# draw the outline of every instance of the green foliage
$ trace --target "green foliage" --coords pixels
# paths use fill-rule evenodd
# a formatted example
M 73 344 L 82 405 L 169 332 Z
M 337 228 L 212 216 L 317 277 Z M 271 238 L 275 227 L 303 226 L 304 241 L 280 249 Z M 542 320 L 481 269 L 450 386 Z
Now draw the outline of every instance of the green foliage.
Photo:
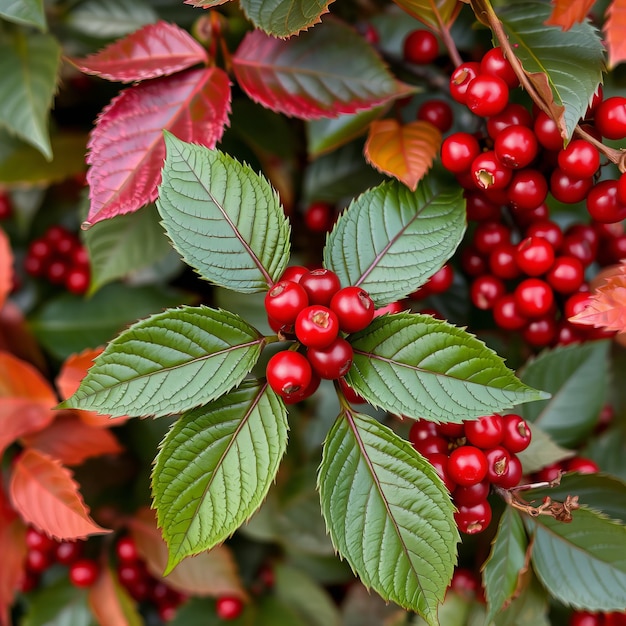
M 272 35 L 279 37 L 288 37 L 308 28 L 319 21 L 321 15 L 327 11 L 327 6 L 334 0 L 242 0 L 241 5 L 248 18 L 259 28 Z
M 237 388 L 207 405 L 184 414 L 168 433 L 161 446 L 153 472 L 153 492 L 158 521 L 169 548 L 168 573 L 185 557 L 211 548 L 225 540 L 258 508 L 274 479 L 287 444 L 287 424 L 284 404 L 265 383 L 245 382 Z
M 555 443 L 550 436 L 535 423 L 530 427 L 532 436 L 531 443 L 527 449 L 516 454 L 522 463 L 523 469 L 526 474 L 538 471 L 548 465 L 570 458 L 575 455 L 575 451 L 564 448 Z
M 67 580 L 61 579 L 37 592 L 33 597 L 26 614 L 22 622 L 22 626 L 48 626 L 52 624 L 72 626 L 97 626 L 87 602 L 87 593 L 85 589 L 79 589 L 69 584 Z
M 400 299 L 412 293 L 445 263 L 459 244 L 465 230 L 465 204 L 460 189 L 454 193 L 433 193 L 425 179 L 414 193 L 397 181 L 385 183 L 359 196 L 340 217 L 329 237 L 324 252 L 324 265 L 337 273 L 343 286 L 358 285 L 368 292 L 378 307 Z
M 340 555 L 345 558 L 366 586 L 372 587 L 383 597 L 419 613 L 432 625 L 437 623 L 437 606 L 442 600 L 456 561 L 456 543 L 459 539 L 449 494 L 432 466 L 404 440 L 369 416 L 344 408 L 328 435 L 324 448 L 318 479 L 322 509 L 333 542 Z
M 265 179 L 224 153 L 181 141 L 169 133 L 165 133 L 167 152 L 157 205 L 168 235 L 187 263 L 199 272 L 202 277 L 224 287 L 247 293 L 266 290 L 283 272 L 290 257 L 289 224 L 282 212 L 277 194 Z
M 161 416 L 179 413 L 210 402 L 236 386 L 255 365 L 266 339 L 234 313 L 203 307 L 185 307 L 167 310 L 134 324 L 108 344 L 105 350 L 96 360 L 76 393 L 63 403 L 63 407 L 93 410 L 116 416 Z
M 2 0 L 0 3 L 0 18 L 2 18 L 15 23 L 34 27 L 44 32 L 47 27 L 43 0 Z
M 457 422 L 509 408 L 519 403 L 545 398 L 546 394 L 521 383 L 496 354 L 473 336 L 461 329 L 427 315 L 401 313 L 376 317 L 367 328 L 351 337 L 354 353 L 353 365 L 345 379 L 370 403 L 392 413 L 416 419 Z

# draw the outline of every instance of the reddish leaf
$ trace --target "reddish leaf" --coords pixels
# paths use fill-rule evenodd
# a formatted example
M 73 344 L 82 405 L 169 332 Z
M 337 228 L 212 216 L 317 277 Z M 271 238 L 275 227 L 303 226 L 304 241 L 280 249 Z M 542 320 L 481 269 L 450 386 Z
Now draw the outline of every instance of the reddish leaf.
M 209 596 L 234 595 L 246 599 L 246 593 L 239 578 L 236 563 L 228 547 L 222 545 L 214 548 L 210 551 L 201 553 L 180 563 L 164 580 L 173 588 L 190 595 Z M 168 562 L 168 549 L 157 526 L 154 512 L 146 508 L 139 511 L 129 522 L 130 531 L 136 543 L 139 554 L 145 560 L 150 573 L 158 579 L 162 579 L 162 574 Z
M 9 610 L 13 603 L 18 586 L 24 574 L 24 562 L 27 550 L 25 535 L 26 527 L 11 507 L 0 485 L 0 553 L 2 557 L 2 567 L 0 567 L 0 626 L 10 626 L 12 623 Z
M 12 288 L 13 282 L 13 256 L 9 239 L 3 230 L 0 228 L 0 309 L 3 306 L 6 299 Z
M 73 480 L 71 472 L 62 466 L 60 462 L 43 453 L 33 449 L 27 449 L 18 458 L 14 465 L 10 483 L 10 497 L 13 505 L 25 522 L 33 525 L 55 539 L 84 539 L 90 535 L 111 532 L 95 524 L 89 515 L 89 511 L 79 492 L 77 483 Z
M 13 397 L 19 397 L 26 398 L 47 408 L 55 406 L 58 401 L 53 389 L 46 379 L 31 365 L 6 352 L 0 352 L 0 398 Z
M 461 6 L 456 0 L 394 0 L 403 10 L 416 19 L 419 20 L 429 27 L 440 31 L 441 24 L 450 25 L 454 20 Z
M 613 0 L 607 10 L 604 28 L 606 43 L 608 49 L 609 65 L 611 68 L 626 60 L 626 0 Z
M 590 302 L 584 310 L 568 319 L 572 322 L 585 325 L 590 325 L 611 331 L 626 332 L 626 260 L 621 265 L 604 272 L 604 284 L 597 287 L 590 297 Z
M 228 75 L 218 68 L 192 70 L 147 82 L 125 89 L 102 111 L 89 141 L 87 161 L 90 166 L 87 177 L 90 187 L 91 204 L 87 220 L 89 224 L 137 210 L 156 198 L 166 149 L 161 131 L 167 129 L 183 141 L 200 143 L 210 148 L 214 147 L 223 134 L 230 110 L 230 86 Z
M 230 0 L 184 0 L 184 4 L 185 4 L 200 8 L 208 8 L 224 4 Z
M 55 413 L 51 409 L 26 398 L 0 398 L 0 455 L 9 446 L 22 437 L 29 434 L 38 432 L 47 427 L 54 421 Z
M 328 20 L 312 29 L 288 40 L 276 39 L 259 30 L 248 33 L 233 56 L 233 68 L 241 87 L 251 99 L 274 111 L 305 119 L 314 119 L 322 117 L 335 117 L 343 113 L 351 113 L 370 108 L 408 93 L 408 88 L 393 77 L 371 46 L 352 29 L 334 20 Z
M 81 420 L 79 416 L 80 411 L 60 411 L 52 424 L 45 429 L 26 436 L 22 440 L 23 445 L 37 449 L 57 459 L 62 463 L 70 466 L 79 465 L 87 459 L 107 454 L 119 454 L 123 449 L 109 430 L 88 425 Z
M 553 9 L 550 17 L 546 22 L 547 25 L 559 26 L 564 30 L 568 30 L 576 23 L 582 22 L 585 18 L 596 0 L 552 0 Z
M 40 347 L 37 341 L 31 332 L 24 318 L 22 311 L 16 304 L 9 300 L 5 304 L 0 310 L 0 352 L 10 352 L 15 356 L 33 365 L 40 371 L 46 372 L 47 364 Z
M 192 37 L 186 31 L 175 25 L 161 21 L 154 24 L 149 24 L 129 35 L 109 45 L 102 50 L 83 59 L 70 59 L 72 63 L 82 71 L 111 81 L 132 82 L 164 76 L 179 72 L 199 63 L 206 63 L 208 59 L 205 49 Z
M 90 587 L 88 599 L 92 612 L 100 626 L 132 626 L 142 624 L 142 619 L 137 611 L 135 604 L 125 588 L 118 584 L 109 568 L 105 567 L 94 585 Z
M 429 122 L 421 121 L 415 121 L 401 125 L 396 119 L 387 119 L 379 121 L 373 121 L 370 126 L 368 138 L 365 147 L 365 155 L 368 162 L 380 171 L 398 179 L 414 191 L 419 181 L 430 168 L 435 157 L 438 153 L 442 139 L 440 131 Z

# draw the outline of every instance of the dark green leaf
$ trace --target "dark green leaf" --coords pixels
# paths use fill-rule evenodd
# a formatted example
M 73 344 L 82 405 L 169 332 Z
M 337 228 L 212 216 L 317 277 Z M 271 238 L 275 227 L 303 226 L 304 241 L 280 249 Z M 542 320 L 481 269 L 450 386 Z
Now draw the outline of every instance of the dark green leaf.
M 585 455 L 587 455 L 598 463 L 602 470 L 610 473 L 626 481 L 626 463 L 623 462 L 626 457 L 626 423 L 617 422 L 614 427 L 608 429 L 597 437 L 592 439 L 589 444 L 585 449 Z
M 40 589 L 31 599 L 26 614 L 21 622 L 21 626 L 96 626 L 94 618 L 88 606 L 86 590 L 77 588 L 69 584 L 68 579 L 63 579 Z
M 501 358 L 472 335 L 462 329 L 424 314 L 399 313 L 377 317 L 365 330 L 350 336 L 354 352 L 353 364 L 345 379 L 359 394 L 371 403 L 392 413 L 418 419 L 458 422 L 509 408 L 519 403 L 545 398 L 547 394 L 522 384 L 506 366 Z
M 15 23 L 29 26 L 33 26 L 44 32 L 47 27 L 43 0 L 0 0 L 0 17 L 7 20 Z
M 366 586 L 374 588 L 383 598 L 420 613 L 431 626 L 437 624 L 437 606 L 442 601 L 456 562 L 456 544 L 459 539 L 448 492 L 431 465 L 409 444 L 373 418 L 344 409 L 329 433 L 325 443 L 318 478 L 323 514 L 335 547 L 348 562 Z
M 76 392 L 62 404 L 67 408 L 77 408 L 98 411 L 103 414 L 141 416 L 161 416 L 178 413 L 206 404 L 235 387 L 254 366 L 265 343 L 265 337 L 235 314 L 202 306 L 198 307 L 185 306 L 177 309 L 170 309 L 137 322 L 114 339 L 97 358 Z
M 109 285 L 87 300 L 67 293 L 49 300 L 33 315 L 29 318 L 30 326 L 38 340 L 50 353 L 60 360 L 64 360 L 71 354 L 80 352 L 86 348 L 94 348 L 107 342 L 128 324 L 157 310 L 181 304 L 185 298 L 182 294 L 176 292 L 155 287 L 130 288 L 118 283 Z
M 158 219 L 158 214 L 154 205 L 148 205 L 139 211 L 98 222 L 83 235 L 90 259 L 91 279 L 90 291 L 95 292 L 104 285 L 154 263 L 165 257 L 171 248 Z
M 364 193 L 353 201 L 339 218 L 327 241 L 324 251 L 324 265 L 337 273 L 343 285 L 355 285 L 367 290 L 378 307 L 403 298 L 417 289 L 448 260 L 460 242 L 465 231 L 465 203 L 459 188 L 455 193 L 432 193 L 425 178 L 413 192 L 397 181 L 390 181 Z
M 438 16 L 443 24 L 447 24 L 457 7 L 457 2 L 454 0 L 394 0 L 398 5 L 404 9 L 407 13 L 423 22 L 433 29 L 437 30 L 441 28 Z
M 547 594 L 534 575 L 530 580 L 525 584 L 520 593 L 503 612 L 496 616 L 492 626 L 554 626 L 555 623 L 550 621 L 548 617 L 548 611 L 549 607 Z
M 544 431 L 535 423 L 530 427 L 532 436 L 530 446 L 525 450 L 517 454 L 518 457 L 522 463 L 523 469 L 526 474 L 536 472 L 546 466 L 571 457 L 575 455 L 575 451 L 563 448 L 555 443 L 548 434 Z
M 552 397 L 548 400 L 521 407 L 520 411 L 524 418 L 539 425 L 559 445 L 573 447 L 581 442 L 590 434 L 597 422 L 597 417 L 606 400 L 608 380 L 608 355 L 609 341 L 594 341 L 565 346 L 545 351 L 526 365 L 520 373 L 521 380 L 531 386 L 540 388 L 551 393 Z
M 320 16 L 328 11 L 328 5 L 334 0 L 241 0 L 241 5 L 248 18 L 259 28 L 276 37 L 288 37 L 308 28 L 314 24 L 320 22 Z
M 532 561 L 536 574 L 551 595 L 564 604 L 580 609 L 595 611 L 621 611 L 626 605 L 626 526 L 618 524 L 591 510 L 582 508 L 573 512 L 572 523 L 564 523 L 547 516 L 526 519 L 529 531 L 534 533 L 534 541 L 532 549 Z
M 497 533 L 493 541 L 490 554 L 483 567 L 483 582 L 488 605 L 488 620 L 492 619 L 504 607 L 505 603 L 511 599 L 517 588 L 520 573 L 525 565 L 528 541 L 520 515 L 514 508 L 509 506 L 505 510 L 499 522 Z
M 552 9 L 549 4 L 534 1 L 508 4 L 498 14 L 509 40 L 526 71 L 531 73 L 542 72 L 546 74 L 556 104 L 565 106 L 564 119 L 568 139 L 572 136 L 575 126 L 585 114 L 592 97 L 602 79 L 602 73 L 605 67 L 604 48 L 598 31 L 587 21 L 575 24 L 569 29 L 565 30 L 545 24 L 551 14 Z
M 210 549 L 230 536 L 260 505 L 274 479 L 287 444 L 287 423 L 285 406 L 265 382 L 249 381 L 211 403 L 183 415 L 165 437 L 155 463 L 153 474 L 154 505 L 158 513 L 158 522 L 169 548 L 169 559 L 166 571 L 170 571 L 185 557 Z M 229 373 L 231 367 L 223 367 Z
M 48 160 L 52 160 L 52 150 L 48 130 L 48 118 L 57 82 L 57 74 L 61 56 L 61 48 L 56 39 L 50 35 L 27 33 L 21 30 L 0 32 L 0 94 L 0 124 L 39 150 Z
M 282 210 L 276 193 L 264 178 L 224 153 L 181 141 L 169 133 L 165 133 L 167 152 L 157 205 L 169 237 L 186 262 L 199 272 L 202 277 L 224 287 L 247 293 L 266 290 L 283 272 L 289 259 L 290 243 L 290 226 Z

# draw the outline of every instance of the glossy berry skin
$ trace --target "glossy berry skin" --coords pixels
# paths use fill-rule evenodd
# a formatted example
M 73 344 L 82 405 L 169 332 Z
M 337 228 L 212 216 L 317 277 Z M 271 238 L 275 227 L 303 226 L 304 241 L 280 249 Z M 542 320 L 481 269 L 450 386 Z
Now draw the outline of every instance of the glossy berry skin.
M 541 206 L 547 197 L 548 191 L 548 184 L 543 173 L 537 170 L 529 168 L 514 172 L 507 189 L 507 199 L 510 206 L 521 211 L 531 211 Z
M 558 201 L 568 204 L 573 204 L 584 200 L 589 192 L 593 185 L 593 178 L 577 178 L 569 175 L 559 168 L 555 168 L 550 177 L 549 189 L 552 194 Z
M 443 142 L 440 150 L 442 164 L 444 168 L 453 173 L 461 173 L 469 170 L 474 160 L 481 152 L 479 142 L 472 134 L 461 132 L 450 134 Z
M 450 453 L 448 461 L 448 472 L 452 480 L 459 485 L 466 486 L 470 486 L 482 481 L 487 476 L 487 460 L 483 451 L 473 446 L 466 445 L 457 448 Z
M 573 457 L 565 461 L 565 470 L 569 472 L 577 472 L 583 474 L 593 474 L 599 472 L 600 470 L 599 466 L 592 460 L 584 457 L 576 456 L 578 457 Z
M 523 470 L 521 462 L 515 454 L 511 454 L 505 471 L 499 478 L 498 482 L 498 486 L 505 489 L 511 489 L 519 484 L 523 475 Z
M 473 189 L 464 191 L 464 196 L 466 200 L 466 211 L 468 220 L 481 221 L 499 221 L 501 217 L 501 212 L 500 205 L 488 199 L 484 193 Z
M 451 107 L 445 100 L 437 99 L 430 99 L 422 104 L 418 109 L 416 119 L 429 122 L 437 128 L 444 134 L 452 127 L 453 121 L 453 113 Z
M 293 324 L 299 312 L 309 304 L 309 298 L 307 293 L 302 285 L 288 280 L 281 280 L 271 287 L 265 297 L 265 308 L 269 317 L 282 324 Z
M 490 221 L 479 224 L 474 231 L 473 240 L 473 244 L 480 253 L 487 255 L 498 246 L 504 243 L 509 243 L 511 234 L 510 231 L 503 223 L 496 221 Z
M 444 264 L 441 268 L 434 273 L 423 286 L 428 295 L 440 294 L 445 292 L 452 286 L 454 279 L 454 270 L 450 264 Z
M 526 230 L 525 235 L 544 238 L 550 243 L 555 251 L 560 250 L 564 235 L 559 225 L 551 220 L 543 220 L 534 222 L 529 225 Z
M 438 453 L 434 453 L 427 456 L 426 457 L 428 461 L 433 467 L 443 482 L 447 490 L 451 493 L 456 487 L 456 485 L 447 472 L 447 465 L 448 459 L 447 454 Z
M 602 223 L 615 223 L 620 222 L 626 218 L 626 205 L 622 205 L 618 199 L 618 182 L 614 180 L 602 180 L 592 187 L 587 196 L 586 201 L 587 210 L 592 218 L 596 221 Z
M 312 203 L 304 210 L 304 222 L 308 230 L 315 233 L 322 233 L 330 231 L 334 223 L 335 215 L 333 206 L 327 203 L 321 201 Z
M 115 545 L 115 553 L 118 561 L 127 563 L 132 562 L 136 562 L 140 559 L 134 539 L 128 535 L 119 538 Z
M 476 534 L 485 530 L 491 521 L 492 515 L 491 508 L 487 500 L 486 500 L 472 507 L 466 507 L 462 506 L 458 507 L 458 511 L 454 514 L 454 518 L 459 529 L 462 533 L 469 534 Z
M 520 270 L 516 262 L 516 247 L 511 243 L 502 243 L 494 248 L 491 252 L 488 260 L 491 273 L 495 276 L 502 279 L 507 280 L 513 279 L 519 276 Z
M 626 173 L 622 173 L 618 179 L 617 190 L 617 198 L 619 203 L 626 206 Z
M 594 114 L 594 124 L 603 137 L 610 139 L 623 139 L 626 135 L 626 97 L 614 96 L 603 100 L 596 108 Z
M 489 494 L 490 488 L 490 482 L 486 479 L 471 486 L 457 486 L 453 493 L 453 499 L 456 506 L 472 507 L 480 503 L 485 500 Z
M 216 613 L 219 618 L 226 621 L 234 620 L 240 616 L 244 607 L 242 600 L 238 597 L 234 596 L 222 596 L 216 599 Z
M 99 576 L 100 570 L 98 564 L 94 561 L 90 559 L 82 559 L 72 564 L 69 569 L 69 579 L 72 585 L 76 587 L 83 588 L 91 587 L 95 583 Z
M 472 283 L 470 289 L 470 298 L 475 307 L 482 310 L 490 310 L 495 304 L 506 292 L 506 287 L 501 279 L 491 275 L 486 274 L 476 278 Z
M 308 272 L 301 277 L 298 284 L 302 286 L 307 293 L 310 304 L 320 304 L 328 306 L 333 296 L 341 287 L 339 277 L 331 270 L 320 268 Z
M 503 431 L 502 444 L 510 453 L 517 453 L 526 449 L 530 444 L 532 438 L 531 431 L 526 421 L 519 414 L 509 414 L 502 417 Z
M 72 267 L 68 269 L 64 279 L 64 283 L 65 287 L 69 292 L 77 295 L 81 295 L 87 292 L 90 284 L 90 272 L 88 267 L 80 266 L 78 267 Z
M 409 431 L 408 438 L 409 442 L 414 446 L 420 441 L 429 437 L 437 436 L 437 429 L 435 423 L 428 420 L 417 420 L 413 422 Z
M 56 548 L 56 543 L 54 540 L 44 533 L 31 526 L 26 529 L 25 539 L 26 545 L 29 550 L 38 550 L 42 552 L 50 552 Z
M 517 246 L 516 261 L 518 266 L 523 272 L 529 276 L 539 276 L 549 270 L 553 265 L 555 256 L 553 247 L 545 238 L 529 236 L 522 240 Z
M 308 347 L 323 348 L 331 344 L 339 334 L 339 321 L 336 314 L 331 310 L 321 305 L 311 305 L 301 310 L 296 319 L 294 327 L 297 339 L 304 345 Z
M 303 401 L 313 395 L 320 385 L 321 379 L 316 373 L 312 371 L 311 380 L 309 384 L 304 388 L 283 398 L 286 405 L 292 405 Z
M 522 336 L 525 342 L 535 347 L 540 348 L 551 344 L 555 339 L 557 332 L 557 327 L 553 313 L 533 319 L 529 320 L 528 324 L 522 329 Z
M 312 372 L 310 363 L 302 354 L 293 351 L 285 350 L 277 353 L 272 356 L 267 363 L 266 374 L 268 383 L 273 390 L 280 396 L 287 399 L 305 388 L 311 383 Z
M 70 565 L 75 562 L 82 556 L 83 546 L 82 542 L 74 541 L 63 541 L 58 544 L 55 550 L 55 558 L 56 562 L 65 565 Z
M 431 64 L 439 56 L 439 46 L 438 41 L 434 34 L 427 30 L 421 29 L 410 32 L 406 37 L 403 44 L 403 57 L 406 62 L 421 65 Z
M 462 104 L 466 104 L 466 94 L 468 87 L 471 82 L 480 72 L 480 63 L 469 61 L 460 64 L 452 73 L 449 84 L 450 94 L 454 100 Z
M 310 271 L 306 267 L 298 265 L 294 265 L 292 266 L 288 266 L 280 277 L 280 281 L 286 280 L 298 283 L 303 275 Z
M 533 128 L 533 119 L 529 111 L 521 105 L 516 103 L 509 103 L 501 113 L 491 117 L 487 121 L 487 132 L 490 137 L 495 140 L 502 131 L 510 126 L 517 125 L 525 126 L 529 128 Z
M 543 111 L 539 111 L 535 117 L 534 126 L 535 134 L 539 143 L 548 150 L 553 151 L 559 150 L 563 148 L 563 139 L 555 122 L 545 113 Z
M 600 166 L 600 156 L 597 148 L 585 140 L 579 139 L 574 139 L 562 150 L 558 153 L 558 166 L 566 173 L 571 176 L 578 178 L 585 178 L 593 176 Z
M 512 170 L 503 165 L 498 159 L 493 149 L 480 154 L 475 158 L 470 167 L 472 178 L 477 188 L 484 190 L 492 190 L 503 189 L 508 186 L 512 176 Z
M 441 435 L 449 439 L 459 438 L 464 436 L 465 432 L 465 427 L 463 423 L 443 422 L 436 425 L 436 432 Z
M 556 258 L 550 269 L 546 275 L 546 280 L 553 290 L 562 294 L 568 294 L 577 291 L 582 285 L 584 281 L 584 269 L 583 265 L 579 259 L 571 256 L 561 256 Z
M 338 319 L 340 329 L 347 333 L 354 333 L 367 327 L 373 319 L 375 311 L 375 307 L 374 303 L 367 292 L 359 287 L 353 286 L 349 286 L 341 289 L 334 294 L 330 302 L 330 308 L 336 315 Z
M 540 317 L 546 314 L 551 310 L 554 303 L 554 295 L 550 286 L 543 280 L 536 278 L 528 278 L 519 283 L 514 291 L 515 302 L 521 314 L 527 317 L 532 318 Z
M 307 357 L 314 372 L 323 379 L 333 380 L 345 376 L 352 365 L 353 353 L 352 347 L 346 340 L 341 337 L 337 337 L 334 342 L 327 347 L 322 349 L 309 348 L 307 351 Z
M 414 448 L 424 456 L 428 456 L 432 454 L 447 454 L 448 450 L 448 440 L 436 435 L 418 441 L 412 444 Z
M 507 106 L 509 97 L 509 89 L 505 81 L 497 76 L 486 74 L 479 74 L 468 85 L 465 96 L 465 105 L 475 114 L 484 117 L 488 117 L 498 114 Z
M 538 151 L 538 143 L 535 135 L 532 129 L 522 125 L 512 125 L 504 129 L 495 137 L 494 144 L 494 151 L 499 160 L 506 166 L 513 169 L 519 169 L 527 166 L 536 158 Z
M 465 434 L 469 443 L 479 448 L 486 449 L 495 447 L 502 441 L 504 429 L 503 428 L 502 418 L 496 414 L 482 416 L 475 420 L 469 420 L 464 423 L 465 429 Z
M 51 566 L 52 562 L 51 556 L 48 553 L 38 549 L 29 549 L 26 555 L 25 564 L 26 570 L 32 573 L 39 574 L 43 572 Z
M 585 611 L 577 611 L 572 614 L 568 623 L 571 626 L 603 626 L 603 615 L 596 613 L 592 613 Z
M 505 330 L 519 330 L 527 324 L 528 319 L 518 311 L 513 294 L 505 294 L 494 303 L 492 310 L 494 320 L 497 326 Z
M 481 73 L 496 76 L 504 80 L 509 88 L 516 88 L 519 84 L 519 80 L 509 61 L 505 57 L 501 47 L 497 46 L 487 51 L 483 56 L 480 62 Z
M 502 480 L 506 475 L 508 471 L 508 466 L 511 456 L 509 452 L 502 446 L 497 446 L 485 451 L 485 456 L 487 460 L 487 479 L 493 484 L 499 485 Z
M 346 382 L 344 378 L 339 378 L 339 384 L 340 388 L 346 400 L 351 404 L 363 404 L 367 401 L 362 397 Z

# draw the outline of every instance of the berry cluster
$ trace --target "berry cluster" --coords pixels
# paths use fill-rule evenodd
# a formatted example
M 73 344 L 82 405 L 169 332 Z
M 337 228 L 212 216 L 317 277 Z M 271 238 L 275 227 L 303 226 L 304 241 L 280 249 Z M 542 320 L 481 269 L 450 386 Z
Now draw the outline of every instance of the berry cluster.
M 516 454 L 527 448 L 531 440 L 531 432 L 526 422 L 517 414 L 500 415 L 492 414 L 459 424 L 453 423 L 436 424 L 426 420 L 415 421 L 409 432 L 409 441 L 433 466 L 450 492 L 457 509 L 455 520 L 460 530 L 468 535 L 483 531 L 489 524 L 492 516 L 490 504 L 487 499 L 492 485 L 504 489 L 515 487 L 522 477 L 522 466 Z
M 568 459 L 547 465 L 531 476 L 532 482 L 550 482 L 556 479 L 564 472 L 575 472 L 583 474 L 593 474 L 599 472 L 601 468 L 592 460 L 578 455 Z
M 89 258 L 86 250 L 76 235 L 60 225 L 53 225 L 48 228 L 44 234 L 31 242 L 28 248 L 24 263 L 25 271 L 32 276 L 45 279 L 54 285 L 64 286 L 69 292 L 81 295 L 86 292 L 89 286 L 90 276 Z
M 376 307 L 367 292 L 356 286 L 341 287 L 339 277 L 329 269 L 308 270 L 301 266 L 292 266 L 286 270 L 281 279 L 270 288 L 265 298 L 265 307 L 270 326 L 282 338 L 296 339 L 293 349 L 283 350 L 273 355 L 267 364 L 266 375 L 270 387 L 288 403 L 298 402 L 310 396 L 317 388 L 321 379 L 340 379 L 347 373 L 352 364 L 353 350 L 344 335 L 356 332 L 367 327 L 374 317 Z M 302 347 L 304 352 L 297 351 Z
M 569 626 L 626 626 L 626 612 L 598 613 L 593 613 L 585 611 L 575 611 L 571 616 L 569 622 Z

